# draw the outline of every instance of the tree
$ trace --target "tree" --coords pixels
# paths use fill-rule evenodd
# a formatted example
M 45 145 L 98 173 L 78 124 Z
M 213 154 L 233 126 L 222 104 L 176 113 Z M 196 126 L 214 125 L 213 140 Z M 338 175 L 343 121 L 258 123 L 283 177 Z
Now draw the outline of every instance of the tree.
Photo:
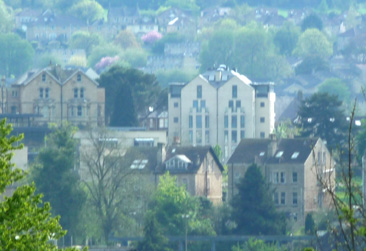
M 315 230 L 315 223 L 313 217 L 311 213 L 309 213 L 306 215 L 305 222 L 305 233 L 308 234 L 314 234 Z
M 51 211 L 54 215 L 61 215 L 60 223 L 64 229 L 68 230 L 69 241 L 72 236 L 76 237 L 81 235 L 79 224 L 84 203 L 86 199 L 86 195 L 81 186 L 78 175 L 74 170 L 76 159 L 76 149 L 77 143 L 73 136 L 76 129 L 69 125 L 65 125 L 62 127 L 58 128 L 46 138 L 46 147 L 41 150 L 37 158 L 37 162 L 33 169 L 33 177 L 39 192 L 44 194 L 44 200 L 51 203 L 53 207 Z
M 242 248 L 238 245 L 233 247 L 231 250 L 232 251 L 279 251 L 286 250 L 286 249 L 279 247 L 280 246 L 276 243 L 267 243 L 262 240 L 249 239 L 250 240 L 243 244 Z
M 292 52 L 296 46 L 300 33 L 299 28 L 294 25 L 293 23 L 289 22 L 285 22 L 282 26 L 276 33 L 274 37 L 274 42 L 277 47 L 278 48 L 280 53 L 284 55 L 291 55 Z
M 327 94 L 338 96 L 336 97 L 344 103 L 344 104 L 349 102 L 350 100 L 350 91 L 346 83 L 340 79 L 334 78 L 329 78 L 331 79 L 327 79 L 318 87 L 318 92 L 329 93 Z
M 102 6 L 97 2 L 94 0 L 82 0 L 72 5 L 69 10 L 70 14 L 71 14 L 80 18 L 86 21 L 87 22 L 91 23 L 104 17 L 104 10 Z
M 15 75 L 17 76 L 23 73 L 30 67 L 34 53 L 34 51 L 32 47 L 28 41 L 22 39 L 18 36 L 9 32 L 8 34 L 0 34 L 0 53 L 1 57 L 0 64 L 0 74 L 3 74 L 7 76 Z
M 132 47 L 133 48 L 139 48 L 141 47 L 137 40 L 136 39 L 135 34 L 129 30 L 121 30 L 116 37 L 114 41 L 114 43 L 124 49 Z
M 144 73 L 136 69 L 126 68 L 114 66 L 106 72 L 102 74 L 99 80 L 100 85 L 105 88 L 106 94 L 109 98 L 106 101 L 106 118 L 107 124 L 109 121 L 111 126 L 121 126 L 126 125 L 133 126 L 137 125 L 137 114 L 145 114 L 149 106 L 154 107 L 157 102 L 157 98 L 160 91 L 158 84 L 154 75 Z M 121 100 L 120 95 L 124 95 L 125 100 Z
M 88 63 L 89 67 L 95 67 L 95 66 L 102 58 L 107 57 L 113 57 L 121 55 L 123 52 L 123 50 L 117 46 L 113 44 L 107 44 L 103 45 L 95 46 L 88 57 Z
M 6 6 L 3 1 L 4 0 L 0 0 L 0 31 L 2 32 L 6 32 L 11 30 L 12 24 L 12 18 L 11 14 Z
M 309 57 L 319 57 L 325 59 L 332 55 L 333 51 L 332 45 L 327 39 L 323 33 L 316 29 L 307 29 L 300 37 L 298 41 L 297 45 L 294 51 L 294 54 L 304 58 Z
M 313 13 L 313 14 L 308 15 L 303 21 L 301 25 L 301 27 L 302 31 L 306 31 L 308 29 L 314 29 L 314 28 L 319 30 L 320 32 L 323 28 L 323 24 L 321 19 L 320 18 L 320 17 Z
M 327 60 L 319 56 L 306 56 L 302 61 L 295 69 L 295 73 L 298 75 L 305 74 L 311 74 L 317 71 L 328 70 L 329 70 L 329 66 Z
M 144 237 L 143 241 L 139 242 L 138 245 L 137 250 L 142 251 L 167 251 L 171 250 L 167 247 L 168 245 L 168 239 L 163 235 L 162 226 L 160 226 L 154 215 L 150 210 L 146 215 L 145 218 Z
M 234 195 L 233 199 L 231 203 L 233 208 L 232 219 L 236 222 L 237 226 L 234 233 L 248 235 L 258 235 L 262 234 L 267 235 L 271 235 L 284 234 L 286 229 L 286 221 L 284 215 L 277 212 L 272 196 L 271 190 L 269 186 L 265 181 L 258 167 L 254 164 L 247 169 L 244 177 L 242 178 L 237 186 L 238 190 L 238 194 Z
M 5 119 L 0 122 L 0 135 L 1 139 L 0 148 L 0 194 L 3 198 L 0 203 L 0 246 L 5 250 L 54 250 L 58 249 L 48 240 L 53 239 L 57 240 L 62 237 L 65 233 L 58 222 L 59 217 L 51 217 L 50 209 L 50 204 L 46 202 L 42 206 L 41 195 L 35 195 L 35 184 L 18 186 L 14 192 L 10 197 L 4 196 L 4 192 L 10 185 L 14 185 L 25 177 L 21 170 L 16 168 L 11 162 L 12 156 L 14 151 L 22 148 L 23 145 L 18 143 L 24 136 L 9 136 L 12 130 L 11 125 L 7 124 Z
M 87 55 L 89 55 L 94 47 L 100 45 L 103 41 L 101 37 L 97 34 L 95 33 L 91 33 L 83 31 L 78 31 L 72 34 L 69 44 L 70 48 L 77 49 L 84 49 Z
M 342 102 L 336 96 L 325 93 L 316 93 L 304 100 L 299 108 L 298 115 L 298 120 L 296 124 L 301 130 L 300 132 L 301 136 L 309 137 L 310 135 L 314 135 L 315 137 L 319 137 L 326 141 L 329 149 L 335 149 L 337 145 L 342 144 L 347 128 L 345 116 L 342 108 Z

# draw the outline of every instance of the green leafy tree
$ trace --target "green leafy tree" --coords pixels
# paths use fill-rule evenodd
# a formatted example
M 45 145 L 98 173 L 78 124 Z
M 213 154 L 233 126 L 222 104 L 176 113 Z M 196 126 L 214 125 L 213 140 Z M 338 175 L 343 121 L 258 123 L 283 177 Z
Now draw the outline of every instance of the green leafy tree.
M 77 49 L 85 49 L 86 54 L 89 55 L 94 47 L 99 45 L 103 43 L 103 39 L 97 34 L 95 33 L 91 33 L 83 31 L 79 31 L 72 34 L 69 44 L 70 48 Z
M 104 57 L 112 57 L 119 56 L 123 54 L 123 50 L 119 47 L 114 44 L 110 43 L 108 44 L 100 45 L 93 47 L 89 56 L 88 57 L 88 63 L 89 67 L 95 67 L 96 64 Z
M 323 29 L 323 25 L 322 21 L 318 15 L 314 14 L 311 14 L 305 18 L 302 23 L 301 26 L 302 31 L 306 31 L 308 29 L 317 29 L 321 31 Z
M 233 198 L 231 203 L 233 208 L 232 215 L 232 219 L 236 222 L 237 226 L 235 230 L 235 234 L 254 235 L 258 235 L 262 234 L 267 235 L 275 235 L 284 234 L 286 230 L 286 221 L 284 215 L 276 211 L 276 207 L 272 198 L 272 191 L 264 179 L 261 172 L 257 166 L 253 164 L 247 170 L 244 177 L 242 178 L 237 186 L 238 192 Z
M 307 98 L 302 102 L 298 112 L 298 120 L 296 125 L 301 128 L 300 132 L 301 136 L 309 137 L 311 135 L 321 138 L 327 142 L 328 148 L 334 149 L 344 141 L 344 137 L 347 129 L 346 117 L 342 109 L 342 102 L 336 96 L 325 93 L 314 93 L 311 97 Z
M 97 20 L 104 18 L 104 10 L 102 6 L 97 2 L 94 0 L 82 0 L 71 6 L 70 10 L 69 8 L 69 13 L 82 19 L 90 23 L 91 23 Z
M 137 40 L 135 35 L 132 31 L 128 30 L 121 30 L 116 37 L 114 41 L 114 43 L 124 49 L 132 47 L 133 48 L 140 48 L 141 46 Z
M 329 66 L 327 60 L 319 56 L 306 56 L 302 61 L 295 69 L 295 73 L 298 75 L 305 74 L 311 74 L 317 71 L 325 70 L 329 70 Z
M 0 53 L 1 57 L 0 64 L 0 74 L 8 76 L 15 75 L 17 76 L 25 72 L 30 66 L 32 62 L 34 51 L 31 45 L 28 41 L 22 39 L 18 36 L 9 32 L 8 34 L 0 34 Z
M 38 189 L 38 192 L 44 194 L 44 200 L 51 203 L 53 207 L 51 211 L 54 215 L 61 215 L 60 223 L 64 229 L 68 229 L 68 240 L 72 237 L 81 237 L 82 231 L 81 232 L 80 220 L 84 203 L 86 199 L 86 195 L 81 186 L 78 175 L 74 170 L 76 158 L 76 149 L 77 143 L 73 136 L 76 129 L 68 125 L 58 128 L 46 138 L 46 147 L 42 149 L 37 158 L 37 163 L 33 169 L 33 177 Z
M 11 125 L 7 124 L 5 119 L 0 122 L 0 136 L 1 140 L 0 147 L 0 193 L 3 198 L 0 203 L 0 245 L 3 250 L 54 250 L 58 249 L 48 240 L 53 239 L 57 240 L 67 232 L 62 230 L 61 225 L 58 223 L 59 217 L 52 218 L 50 212 L 51 208 L 49 203 L 42 204 L 41 195 L 35 195 L 35 184 L 18 186 L 12 195 L 8 197 L 4 194 L 5 190 L 11 185 L 16 185 L 24 176 L 21 170 L 16 168 L 11 162 L 14 151 L 23 147 L 19 142 L 23 136 L 9 136 L 12 130 Z
M 306 215 L 305 222 L 305 233 L 308 234 L 314 234 L 315 230 L 315 222 L 311 213 L 309 213 Z
M 6 32 L 11 30 L 12 24 L 12 15 L 9 11 L 9 10 L 5 4 L 4 4 L 3 0 L 0 0 L 0 31 L 2 32 Z
M 322 32 L 317 29 L 307 29 L 299 38 L 297 45 L 294 51 L 294 54 L 300 56 L 304 58 L 309 57 L 313 57 L 317 56 L 321 58 L 325 59 L 332 55 L 333 51 L 333 47 L 326 37 Z
M 99 83 L 105 88 L 106 94 L 109 97 L 106 101 L 106 116 L 107 122 L 109 121 L 111 126 L 137 125 L 137 113 L 145 114 L 149 106 L 155 107 L 160 89 L 154 75 L 144 73 L 136 69 L 115 66 L 100 76 Z M 123 95 L 125 100 L 122 101 L 119 95 Z
M 169 251 L 168 244 L 168 239 L 163 235 L 162 226 L 160 226 L 154 215 L 150 210 L 146 215 L 145 218 L 144 237 L 143 241 L 139 242 L 138 245 L 137 250 L 142 251 Z
M 289 22 L 285 22 L 281 28 L 276 32 L 274 38 L 274 42 L 277 47 L 278 48 L 280 53 L 284 55 L 291 55 L 293 50 L 296 46 L 300 33 L 299 28 L 294 25 L 293 23 Z
M 350 91 L 346 83 L 340 79 L 334 78 L 329 78 L 331 79 L 327 79 L 318 87 L 318 92 L 329 93 L 327 94 L 338 96 L 336 97 L 344 103 L 349 103 L 350 99 Z
M 279 247 L 280 246 L 276 243 L 267 243 L 262 240 L 250 239 L 240 247 L 239 245 L 232 247 L 231 251 L 277 251 L 286 250 L 286 249 Z

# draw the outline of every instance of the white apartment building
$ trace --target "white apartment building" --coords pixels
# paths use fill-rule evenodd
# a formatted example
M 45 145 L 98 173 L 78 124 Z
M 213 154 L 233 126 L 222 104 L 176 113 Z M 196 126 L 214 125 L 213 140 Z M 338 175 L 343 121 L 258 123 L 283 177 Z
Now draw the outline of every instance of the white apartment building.
M 219 145 L 223 152 L 223 160 L 226 161 L 234 151 L 242 138 L 268 138 L 274 129 L 275 119 L 274 104 L 275 100 L 274 85 L 272 82 L 260 83 L 253 83 L 247 77 L 227 68 L 223 64 L 217 69 L 208 71 L 199 75 L 187 84 L 177 83 L 171 83 L 168 98 L 168 111 L 169 115 L 168 128 L 168 144 L 180 143 L 182 145 L 210 145 L 212 146 Z

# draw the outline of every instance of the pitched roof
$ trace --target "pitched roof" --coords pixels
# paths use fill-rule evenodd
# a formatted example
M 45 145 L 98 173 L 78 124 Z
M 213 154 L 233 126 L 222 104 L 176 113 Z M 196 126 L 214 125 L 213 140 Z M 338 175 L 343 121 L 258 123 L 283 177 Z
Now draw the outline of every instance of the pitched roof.
M 313 147 L 316 143 L 318 139 L 312 138 L 313 139 L 303 138 L 296 138 L 294 139 L 281 139 L 276 142 L 276 150 L 273 155 L 268 155 L 269 151 L 268 150 L 272 141 L 269 139 L 243 139 L 237 147 L 227 163 L 229 164 L 242 163 L 249 164 L 253 163 L 259 160 L 263 163 L 268 164 L 300 163 L 304 163 L 311 153 Z
M 158 163 L 157 158 L 158 147 L 132 147 L 126 152 L 125 157 L 126 161 L 128 162 L 127 164 L 133 169 L 131 166 L 138 161 L 147 160 L 147 163 L 143 163 L 146 164 L 141 168 L 134 168 L 140 170 L 143 172 L 150 172 L 154 173 Z

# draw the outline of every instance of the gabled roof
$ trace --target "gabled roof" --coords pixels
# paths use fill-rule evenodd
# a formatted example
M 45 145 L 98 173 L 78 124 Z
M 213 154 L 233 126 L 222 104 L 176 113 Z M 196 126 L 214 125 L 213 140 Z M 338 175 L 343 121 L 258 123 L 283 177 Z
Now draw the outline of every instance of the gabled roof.
M 173 146 L 168 149 L 166 155 L 166 160 L 160 171 L 164 172 L 166 168 L 165 163 L 175 157 L 180 158 L 186 162 L 190 161 L 190 163 L 186 169 L 169 169 L 169 172 L 174 173 L 196 173 L 200 167 L 205 157 L 206 157 L 209 152 L 213 157 L 220 170 L 222 171 L 224 170 L 222 165 L 216 156 L 211 146 Z
M 310 155 L 313 147 L 319 139 L 314 138 L 310 139 L 300 138 L 296 138 L 294 139 L 282 139 L 274 142 L 269 139 L 243 139 L 237 147 L 227 163 L 230 164 L 249 164 L 254 163 L 258 161 L 265 164 L 287 164 L 285 163 L 303 164 Z M 276 150 L 273 155 L 268 155 L 271 142 L 277 144 Z

